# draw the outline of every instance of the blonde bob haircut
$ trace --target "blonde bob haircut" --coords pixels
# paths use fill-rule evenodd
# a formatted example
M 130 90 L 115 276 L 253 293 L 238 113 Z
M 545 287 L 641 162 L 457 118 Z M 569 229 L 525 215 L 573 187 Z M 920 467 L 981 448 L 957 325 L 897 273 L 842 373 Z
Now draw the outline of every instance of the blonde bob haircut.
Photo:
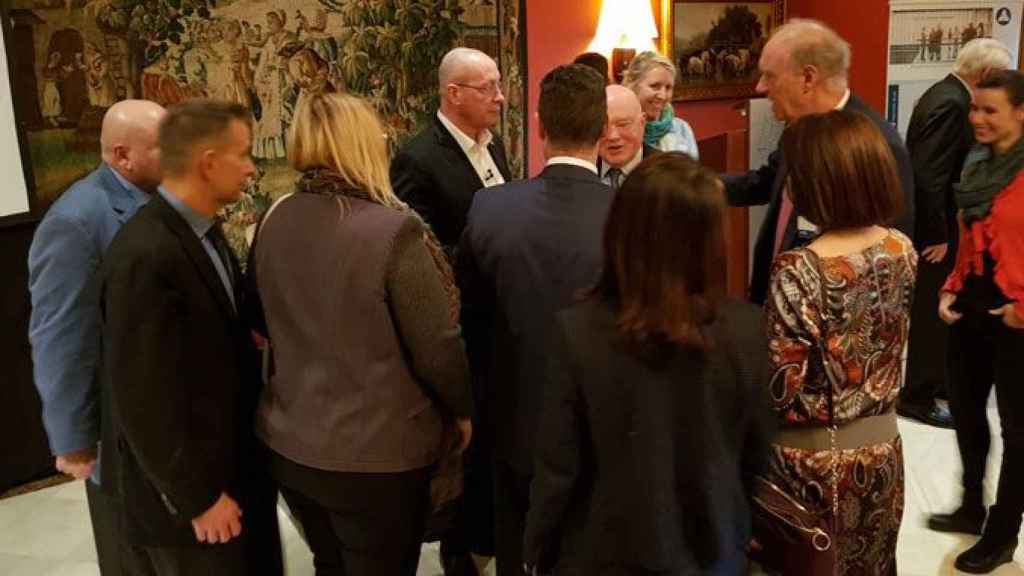
M 649 73 L 657 67 L 663 68 L 669 71 L 673 78 L 676 78 L 677 70 L 671 60 L 653 51 L 647 51 L 639 54 L 633 58 L 625 72 L 622 84 L 633 90 L 643 79 Z
M 287 157 L 292 168 L 300 172 L 321 168 L 337 173 L 349 185 L 365 192 L 376 203 L 402 210 L 407 206 L 396 197 L 390 184 L 387 142 L 383 126 L 375 109 L 361 98 L 349 94 L 326 93 L 308 95 L 298 107 L 287 140 Z

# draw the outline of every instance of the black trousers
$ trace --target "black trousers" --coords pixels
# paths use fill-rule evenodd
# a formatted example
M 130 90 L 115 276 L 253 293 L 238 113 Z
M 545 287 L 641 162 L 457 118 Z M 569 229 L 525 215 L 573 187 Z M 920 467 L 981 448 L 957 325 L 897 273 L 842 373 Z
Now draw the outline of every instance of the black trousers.
M 914 298 L 911 313 L 911 323 L 908 346 L 908 359 L 906 380 L 900 395 L 900 402 L 922 406 L 931 406 L 939 392 L 949 394 L 948 372 L 945 365 L 939 359 L 947 357 L 949 328 L 938 316 L 939 292 L 955 263 L 956 243 L 951 243 L 945 259 L 937 264 L 928 263 L 924 258 L 919 259 Z
M 140 563 L 123 549 L 126 545 L 122 537 L 120 513 L 118 509 L 118 499 L 113 495 L 105 492 L 90 480 L 85 481 L 87 499 L 100 572 L 104 576 L 153 576 L 153 572 L 148 562 Z
M 474 438 L 464 457 L 464 491 L 459 503 L 459 508 L 452 527 L 441 539 L 441 552 L 442 556 L 474 553 L 483 556 L 494 556 L 495 523 L 494 502 L 493 458 L 492 443 L 483 426 L 479 426 L 474 421 Z
M 519 472 L 499 458 L 495 460 L 494 477 L 495 525 L 495 550 L 497 576 L 517 576 L 523 574 L 523 545 L 529 502 L 531 477 Z
M 1024 332 L 1006 327 L 1000 319 L 980 310 L 969 310 L 951 327 L 949 349 L 951 384 L 950 406 L 954 417 L 958 444 L 963 464 L 963 482 L 965 503 L 981 503 L 982 487 L 990 444 L 990 431 L 986 408 L 994 382 L 1004 445 L 996 504 L 990 509 L 985 531 L 986 536 L 1002 540 L 1016 539 L 1024 512 L 1024 400 Z
M 139 574 L 161 576 L 242 576 L 259 572 L 251 572 L 246 555 L 246 548 L 242 540 L 236 539 L 223 544 L 200 545 L 184 547 L 146 547 L 130 546 L 125 558 L 134 565 L 142 568 Z
M 316 576 L 416 576 L 426 515 L 429 508 L 429 468 L 397 473 L 352 473 L 325 471 L 304 466 L 275 454 L 272 458 L 272 470 L 289 507 L 302 527 L 313 555 Z

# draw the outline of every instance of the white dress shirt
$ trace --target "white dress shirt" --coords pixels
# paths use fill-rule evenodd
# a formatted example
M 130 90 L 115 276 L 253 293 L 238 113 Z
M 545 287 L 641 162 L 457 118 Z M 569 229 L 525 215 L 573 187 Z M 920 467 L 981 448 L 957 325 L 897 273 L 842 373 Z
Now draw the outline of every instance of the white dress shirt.
M 550 158 L 546 163 L 546 166 L 559 165 L 570 165 L 584 168 L 592 172 L 596 175 L 598 174 L 598 170 L 595 164 L 579 158 L 567 156 L 558 156 Z
M 493 160 L 488 147 L 494 137 L 490 130 L 484 130 L 479 139 L 475 139 L 466 134 L 447 118 L 442 112 L 438 111 L 437 115 L 440 121 L 455 139 L 477 173 L 485 188 L 506 183 L 503 176 Z

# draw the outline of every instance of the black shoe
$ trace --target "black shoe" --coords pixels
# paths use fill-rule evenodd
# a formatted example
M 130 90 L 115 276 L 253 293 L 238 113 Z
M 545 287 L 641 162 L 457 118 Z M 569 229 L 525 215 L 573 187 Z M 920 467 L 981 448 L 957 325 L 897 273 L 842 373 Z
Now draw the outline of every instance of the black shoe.
M 935 531 L 981 535 L 985 517 L 984 509 L 977 511 L 971 511 L 962 507 L 950 514 L 933 514 L 927 519 L 927 524 L 930 529 Z
M 1000 544 L 993 543 L 995 539 L 987 541 L 984 537 L 973 546 L 958 556 L 955 562 L 956 568 L 963 572 L 974 574 L 988 574 L 1001 565 L 1012 561 L 1018 543 L 1016 539 Z
M 927 425 L 947 429 L 954 429 L 954 418 L 948 410 L 933 403 L 931 406 L 923 406 L 900 401 L 897 407 L 897 414 L 903 417 L 911 419 Z
M 461 554 L 442 554 L 441 561 L 445 576 L 479 576 L 477 569 L 472 557 L 468 552 Z

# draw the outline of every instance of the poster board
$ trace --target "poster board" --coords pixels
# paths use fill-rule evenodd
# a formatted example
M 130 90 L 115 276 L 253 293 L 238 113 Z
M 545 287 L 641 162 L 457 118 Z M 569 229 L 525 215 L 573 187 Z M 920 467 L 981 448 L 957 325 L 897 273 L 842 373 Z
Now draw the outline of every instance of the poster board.
M 1019 0 L 987 1 L 971 0 L 891 0 L 890 7 L 888 66 L 887 120 L 905 137 L 914 106 L 926 90 L 951 72 L 960 48 L 971 39 L 982 37 L 994 38 L 1004 43 L 1011 50 L 1011 69 L 1018 65 L 1023 2 Z

